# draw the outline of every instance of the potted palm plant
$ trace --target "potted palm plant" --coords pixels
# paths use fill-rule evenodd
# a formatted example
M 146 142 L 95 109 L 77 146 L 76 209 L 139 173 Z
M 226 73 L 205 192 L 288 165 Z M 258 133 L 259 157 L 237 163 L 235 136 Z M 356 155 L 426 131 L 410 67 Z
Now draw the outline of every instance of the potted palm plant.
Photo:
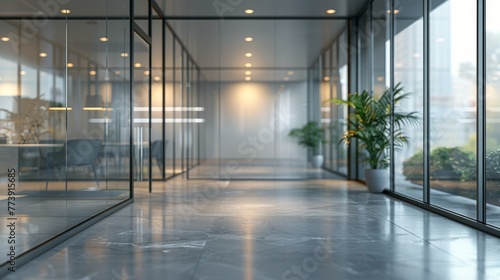
M 389 164 L 389 152 L 391 144 L 391 98 L 393 98 L 395 106 L 411 94 L 405 92 L 398 83 L 393 90 L 388 89 L 379 95 L 370 94 L 366 90 L 360 93 L 350 93 L 347 100 L 337 99 L 333 99 L 329 100 L 341 106 L 347 106 L 351 108 L 347 129 L 344 133 L 340 140 L 349 146 L 352 144 L 355 138 L 361 151 L 360 156 L 362 161 L 368 164 L 369 168 L 365 170 L 365 178 L 369 191 L 375 193 L 382 192 L 389 184 L 387 168 Z M 392 117 L 394 149 L 400 149 L 409 143 L 409 139 L 405 134 L 403 127 L 407 125 L 413 125 L 418 124 L 420 119 L 416 112 L 405 113 L 395 111 Z
M 318 168 L 322 166 L 323 162 L 323 157 L 321 151 L 321 146 L 324 142 L 324 132 L 322 128 L 316 122 L 310 121 L 302 127 L 293 129 L 288 133 L 289 137 L 297 139 L 299 144 L 300 145 L 309 149 L 312 153 L 312 163 L 313 167 Z

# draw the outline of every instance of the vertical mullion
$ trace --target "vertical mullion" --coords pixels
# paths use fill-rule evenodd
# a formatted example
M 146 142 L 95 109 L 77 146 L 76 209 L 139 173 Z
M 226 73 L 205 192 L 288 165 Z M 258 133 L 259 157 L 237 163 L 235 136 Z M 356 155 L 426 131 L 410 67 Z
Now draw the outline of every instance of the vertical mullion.
M 486 222 L 485 184 L 486 180 L 486 162 L 485 157 L 486 139 L 485 135 L 486 121 L 486 74 L 486 59 L 485 55 L 486 37 L 485 19 L 486 17 L 486 0 L 478 0 L 477 3 L 477 111 L 477 181 L 477 220 L 482 223 Z
M 373 24 L 373 1 L 370 1 L 369 8 L 368 25 L 369 31 L 368 29 L 369 50 L 367 56 L 368 54 L 368 63 L 369 75 L 367 75 L 368 79 L 368 87 L 369 85 L 368 91 L 374 94 L 374 61 L 374 45 Z
M 197 100 L 196 105 L 197 107 L 201 107 L 201 101 L 200 103 L 201 97 L 201 83 L 200 70 L 198 66 L 197 71 L 197 80 L 198 84 L 197 89 Z M 201 164 L 200 163 L 201 140 L 200 138 L 201 136 L 201 124 L 200 122 L 197 126 L 198 135 L 197 136 L 198 140 L 197 138 L 198 143 L 197 144 L 198 148 L 197 153 L 197 165 Z M 197 112 L 196 114 L 197 118 L 200 118 L 201 114 L 200 111 L 195 111 Z
M 173 104 L 173 114 L 172 112 L 173 120 L 173 130 L 172 143 L 173 151 L 172 155 L 173 159 L 173 173 L 174 177 L 177 174 L 176 169 L 176 150 L 177 146 L 176 135 L 176 117 L 177 113 L 175 109 L 176 107 L 176 78 L 177 80 L 176 73 L 176 40 L 175 36 L 172 36 L 173 39 L 172 44 L 172 60 L 173 70 L 172 68 L 173 74 L 172 72 L 173 78 L 173 85 L 172 92 L 173 96 L 172 100 Z
M 132 200 L 134 197 L 134 151 L 133 124 L 133 119 L 134 115 L 133 106 L 133 85 L 134 73 L 132 68 L 134 57 L 134 42 L 135 38 L 134 23 L 134 0 L 130 0 L 129 3 L 129 53 L 129 64 L 130 72 L 129 79 L 130 77 L 129 86 L 129 127 L 130 131 L 129 136 L 129 159 L 130 157 L 129 166 L 129 183 L 130 181 L 129 190 L 129 196 Z
M 390 189 L 393 193 L 395 189 L 394 182 L 394 172 L 395 168 L 394 155 L 395 157 L 394 148 L 394 75 L 394 46 L 395 30 L 394 26 L 395 20 L 394 22 L 395 15 L 394 11 L 395 9 L 395 5 L 394 0 L 390 0 L 390 14 L 389 12 L 390 17 L 390 90 L 391 96 L 390 105 L 391 103 L 390 110 Z
M 184 118 L 184 121 L 186 121 L 186 147 L 186 165 L 187 179 L 190 179 L 189 174 L 190 166 L 191 162 L 190 160 L 191 132 L 190 134 L 191 125 L 189 121 L 191 116 L 190 117 L 191 113 L 189 109 L 190 107 L 191 82 L 191 70 L 190 72 L 191 64 L 191 59 L 188 58 L 186 62 L 186 72 L 187 70 L 186 77 L 186 104 L 183 106 L 186 111 L 186 118 Z
M 423 144 L 424 142 L 423 151 L 423 202 L 430 205 L 430 132 L 430 62 L 430 17 L 429 19 L 430 11 L 430 0 L 423 0 L 423 32 L 424 36 L 423 41 L 423 107 Z
M 152 144 L 152 77 L 152 21 L 151 16 L 152 18 L 152 12 L 151 1 L 148 1 L 148 34 L 151 41 L 149 42 L 148 69 L 149 73 L 148 78 L 148 122 L 149 129 L 148 134 L 148 178 L 149 192 L 152 193 L 152 148 L 151 150 Z
M 357 30 L 358 24 L 359 19 L 352 19 L 348 22 L 347 45 L 347 63 L 348 67 L 347 72 L 347 77 L 348 93 L 353 92 L 353 89 L 358 91 L 359 87 L 360 68 L 359 61 L 358 42 L 358 34 Z M 348 179 L 359 179 L 358 165 L 357 160 L 357 144 L 355 143 L 354 145 L 350 145 L 347 149 L 348 172 L 347 173 Z M 352 110 L 349 106 L 347 109 L 347 118 L 349 118 Z
M 166 128 L 166 71 L 166 64 L 165 60 L 166 52 L 166 36 L 165 31 L 166 33 L 165 23 L 164 25 L 162 21 L 162 56 L 161 54 L 162 60 L 162 156 L 162 165 L 163 167 L 161 177 L 162 175 L 162 180 L 166 180 L 166 142 L 165 138 Z
M 180 108 L 181 116 L 180 122 L 181 132 L 181 172 L 182 174 L 185 170 L 184 160 L 185 156 L 185 126 L 183 121 L 184 115 L 184 111 L 183 113 L 182 109 L 184 106 L 184 99 L 186 90 L 185 89 L 185 73 L 184 69 L 185 57 L 185 51 L 183 47 L 181 47 L 181 110 Z

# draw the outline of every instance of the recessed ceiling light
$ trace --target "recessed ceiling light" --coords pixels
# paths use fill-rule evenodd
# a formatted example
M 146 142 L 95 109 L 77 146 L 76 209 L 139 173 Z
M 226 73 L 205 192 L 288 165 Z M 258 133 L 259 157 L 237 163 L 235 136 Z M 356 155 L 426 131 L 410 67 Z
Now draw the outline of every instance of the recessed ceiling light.
M 322 79 L 325 81 L 330 81 L 330 77 L 328 76 L 326 76 Z
M 1 37 L 1 41 L 6 42 L 10 41 L 10 38 L 8 37 Z
M 71 12 L 71 10 L 67 9 L 62 9 L 60 12 L 63 14 L 70 14 Z
M 294 72 L 292 71 L 288 71 L 288 75 L 290 75 L 290 76 L 294 74 Z
M 284 80 L 287 81 L 289 80 L 289 77 L 284 77 Z
M 155 81 L 159 81 L 162 79 L 158 76 L 157 76 L 155 77 L 154 78 Z
M 245 56 L 247 57 L 251 57 L 254 55 L 251 53 L 246 53 Z
M 251 71 L 245 71 L 245 75 L 251 75 Z
M 144 71 L 144 75 L 148 76 L 149 74 L 150 76 L 150 72 L 148 71 Z
M 38 55 L 43 58 L 48 56 L 48 54 L 43 52 L 42 52 Z
M 253 39 L 252 37 L 246 37 L 245 40 L 246 42 L 250 42 L 254 40 Z
M 137 68 L 141 67 L 143 65 L 140 63 L 136 63 L 133 65 Z
M 109 39 L 106 37 L 102 37 L 98 39 L 103 42 L 107 42 Z
M 25 74 L 26 76 L 27 72 L 23 70 L 24 71 L 20 71 L 20 75 L 24 76 Z
M 253 65 L 251 63 L 247 63 L 246 62 L 245 67 L 250 67 Z
M 128 53 L 121 53 L 120 56 L 123 57 L 128 57 L 129 56 Z
M 377 79 L 376 77 L 377 81 L 381 81 L 379 82 L 384 81 L 384 77 L 383 76 L 378 76 Z
M 253 14 L 254 12 L 254 10 L 250 9 L 245 10 L 245 13 L 248 14 Z
M 70 62 L 68 64 L 67 62 L 67 67 L 70 68 L 74 67 L 74 64 Z
M 325 11 L 327 12 L 325 13 L 329 14 L 333 14 L 337 11 L 333 9 L 329 9 Z
M 96 71 L 94 70 L 92 70 L 88 73 L 92 76 L 95 76 L 96 75 Z
M 117 70 L 117 71 L 114 72 L 114 74 L 118 76 L 119 74 L 120 76 L 121 72 Z
M 394 9 L 394 14 L 398 14 L 400 11 L 396 9 L 395 11 Z M 387 13 L 390 14 L 391 12 L 391 10 L 387 10 Z
M 251 79 L 252 78 L 248 76 L 246 77 L 245 78 L 246 81 L 250 81 Z

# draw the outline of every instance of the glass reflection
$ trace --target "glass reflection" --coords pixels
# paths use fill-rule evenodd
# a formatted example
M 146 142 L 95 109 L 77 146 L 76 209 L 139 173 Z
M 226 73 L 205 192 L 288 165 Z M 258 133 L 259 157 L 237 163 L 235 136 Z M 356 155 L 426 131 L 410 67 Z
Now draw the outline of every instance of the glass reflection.
M 486 82 L 487 80 L 486 92 L 486 181 L 487 222 L 496 226 L 500 226 L 500 152 L 500 129 L 498 125 L 499 122 L 500 104 L 499 94 L 500 90 L 500 30 L 499 19 L 497 15 L 494 11 L 500 8 L 498 1 L 487 0 L 486 35 Z
M 423 115 L 423 10 L 422 5 L 409 0 L 399 2 L 401 6 L 398 13 L 394 15 L 395 19 L 394 57 L 395 55 L 394 66 L 395 71 L 394 75 L 395 83 L 400 83 L 406 92 L 410 93 L 410 96 L 405 100 L 399 103 L 397 110 L 408 112 L 418 112 L 421 118 Z M 408 126 L 404 128 L 404 133 L 410 138 L 410 144 L 395 152 L 395 185 L 396 191 L 414 198 L 423 200 L 423 126 Z M 379 46 L 385 45 L 385 42 L 379 42 Z M 375 80 L 379 80 L 378 76 Z
M 476 159 L 476 115 L 475 111 L 476 103 L 476 1 L 470 0 L 450 0 L 448 1 L 431 1 L 430 24 L 430 112 L 431 116 L 430 125 L 430 169 L 431 203 L 470 217 L 475 217 L 476 209 L 476 181 L 475 177 Z M 463 21 L 466 16 L 469 20 Z
M 111 21 L 92 19 L 92 15 L 88 15 L 89 20 L 68 19 L 54 20 L 50 19 L 33 34 L 17 45 L 14 37 L 3 36 L 0 45 L 0 148 L 2 170 L 16 169 L 16 191 L 18 207 L 15 214 L 19 216 L 19 225 L 16 238 L 19 245 L 17 255 L 22 253 L 129 197 L 129 134 L 130 108 L 127 75 L 128 61 L 119 55 L 128 52 L 128 21 L 119 19 Z M 0 20 L 0 29 L 7 34 L 23 34 L 23 20 Z M 99 41 L 100 34 L 106 34 L 108 41 Z M 0 176 L 2 183 L 6 178 L 6 174 L 1 170 Z M 114 13 L 120 13 L 123 7 L 117 7 Z M 2 189 L 0 194 L 3 198 L 7 193 Z

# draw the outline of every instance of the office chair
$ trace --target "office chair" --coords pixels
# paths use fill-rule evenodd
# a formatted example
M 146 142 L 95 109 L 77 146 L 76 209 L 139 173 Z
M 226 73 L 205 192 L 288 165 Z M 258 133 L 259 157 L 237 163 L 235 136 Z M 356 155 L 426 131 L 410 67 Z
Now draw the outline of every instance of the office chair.
M 154 158 L 160 170 L 160 172 L 163 172 L 164 166 L 164 149 L 168 143 L 168 140 L 165 140 L 165 145 L 163 145 L 163 141 L 161 140 L 154 140 L 151 147 L 152 158 Z
M 56 166 L 75 167 L 91 165 L 97 186 L 99 188 L 99 184 L 96 172 L 95 163 L 102 145 L 102 140 L 86 139 L 74 139 L 72 140 L 68 140 L 59 151 L 47 153 L 47 165 L 46 188 L 47 191 L 48 187 L 48 181 L 51 174 L 51 169 Z M 66 171 L 66 182 L 67 180 L 67 169 Z M 66 191 L 67 189 L 67 183 L 66 185 Z

